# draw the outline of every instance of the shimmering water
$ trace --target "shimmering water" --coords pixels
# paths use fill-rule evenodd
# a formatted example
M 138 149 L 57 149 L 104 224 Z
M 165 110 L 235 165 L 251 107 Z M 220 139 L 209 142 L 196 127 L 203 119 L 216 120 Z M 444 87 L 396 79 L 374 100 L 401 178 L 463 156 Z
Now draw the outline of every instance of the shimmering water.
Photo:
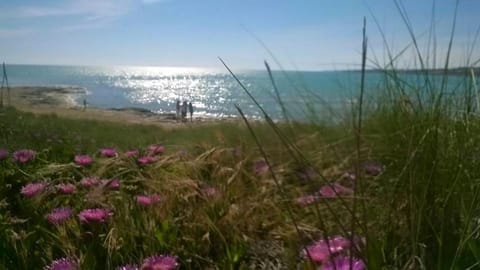
M 191 101 L 194 106 L 195 116 L 210 117 L 229 117 L 238 115 L 233 104 L 238 104 L 249 117 L 259 117 L 260 113 L 232 76 L 225 71 L 194 68 L 142 67 L 99 67 L 65 66 L 9 65 L 7 69 L 10 84 L 18 86 L 72 86 L 84 88 L 87 94 L 75 97 L 79 104 L 85 97 L 89 104 L 102 108 L 116 108 L 135 107 L 147 109 L 157 113 L 174 113 L 177 99 Z M 345 107 L 358 93 L 360 78 L 360 73 L 344 71 L 313 72 L 309 71 L 274 71 L 273 73 L 283 102 L 294 117 L 301 119 L 309 112 L 320 113 L 328 109 Z M 266 71 L 234 71 L 267 112 L 275 118 L 282 114 L 270 80 Z M 370 95 L 381 82 L 382 75 L 370 72 L 367 78 L 367 88 Z

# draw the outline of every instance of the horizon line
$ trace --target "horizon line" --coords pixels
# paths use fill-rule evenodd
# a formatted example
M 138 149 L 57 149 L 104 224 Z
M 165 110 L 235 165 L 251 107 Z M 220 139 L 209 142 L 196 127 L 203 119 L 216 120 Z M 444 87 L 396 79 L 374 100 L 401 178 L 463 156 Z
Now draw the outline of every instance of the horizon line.
M 41 66 L 64 67 L 77 67 L 100 68 L 149 68 L 172 69 L 185 69 L 211 71 L 222 73 L 228 73 L 228 71 L 221 68 L 198 66 L 166 66 L 150 65 L 132 65 L 114 64 L 110 65 L 102 64 L 55 64 L 9 63 L 2 61 L 6 66 L 10 65 L 21 66 Z M 334 69 L 286 69 L 272 68 L 271 71 L 290 72 L 338 72 L 361 71 L 361 68 L 355 69 L 356 68 Z M 445 70 L 444 66 L 439 68 L 428 68 L 424 69 L 418 68 L 395 68 L 395 70 L 402 71 L 419 71 L 424 70 L 433 71 L 437 70 L 438 71 Z M 236 68 L 237 72 L 258 72 L 267 71 L 266 69 L 258 68 Z M 472 68 L 477 70 L 480 66 L 467 66 L 456 66 L 448 67 L 448 70 L 461 69 L 468 69 Z M 365 69 L 368 71 L 374 71 L 385 70 L 385 68 L 373 67 Z M 362 66 L 359 64 L 343 64 L 341 65 L 358 66 Z

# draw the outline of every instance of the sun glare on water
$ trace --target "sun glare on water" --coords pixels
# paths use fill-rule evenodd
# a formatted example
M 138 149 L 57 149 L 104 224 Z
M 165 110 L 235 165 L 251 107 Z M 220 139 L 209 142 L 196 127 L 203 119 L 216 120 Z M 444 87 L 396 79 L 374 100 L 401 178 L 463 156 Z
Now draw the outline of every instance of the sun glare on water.
M 113 87 L 124 89 L 126 95 L 131 102 L 141 105 L 148 105 L 155 106 L 157 103 L 159 109 L 153 110 L 160 113 L 173 112 L 177 100 L 183 101 L 192 102 L 197 110 L 197 115 L 203 114 L 207 117 L 207 112 L 217 111 L 216 115 L 224 113 L 219 111 L 227 101 L 230 93 L 226 84 L 226 74 L 210 69 L 200 68 L 174 67 L 115 67 L 112 71 L 113 75 L 110 82 Z

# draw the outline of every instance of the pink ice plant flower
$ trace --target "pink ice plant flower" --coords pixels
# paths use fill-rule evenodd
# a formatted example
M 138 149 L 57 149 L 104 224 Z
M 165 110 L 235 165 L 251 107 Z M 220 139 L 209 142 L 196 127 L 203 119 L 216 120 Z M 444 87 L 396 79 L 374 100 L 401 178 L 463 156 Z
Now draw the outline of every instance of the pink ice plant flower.
M 74 157 L 74 161 L 77 165 L 84 166 L 88 166 L 92 164 L 93 162 L 93 158 L 87 155 L 77 155 Z
M 146 258 L 143 262 L 141 268 L 143 270 L 173 270 L 178 268 L 179 264 L 176 257 L 175 256 L 167 255 L 157 255 Z
M 140 165 L 145 165 L 153 163 L 156 161 L 156 158 L 151 156 L 143 156 L 137 159 L 137 160 Z
M 112 214 L 109 210 L 101 208 L 94 208 L 92 209 L 86 209 L 81 211 L 78 216 L 81 222 L 87 223 L 94 222 L 105 222 L 109 216 L 113 215 Z
M 154 155 L 163 154 L 164 150 L 164 146 L 161 144 L 155 144 L 157 145 L 152 145 L 148 146 L 148 151 L 152 154 Z
M 80 183 L 83 187 L 88 187 L 86 188 L 97 186 L 99 183 L 99 181 L 97 177 L 86 177 L 81 180 Z
M 155 204 L 160 202 L 161 201 L 161 197 L 160 196 L 156 194 L 151 194 L 153 195 L 137 195 L 135 199 L 136 199 L 137 203 L 143 206 L 147 206 Z
M 9 152 L 8 151 L 4 149 L 0 149 L 0 160 L 4 160 L 8 158 L 9 154 Z
M 334 258 L 333 257 L 333 262 L 332 264 L 332 260 L 328 260 L 324 265 L 323 264 L 321 270 L 364 270 L 366 269 L 365 264 L 361 259 L 353 258 L 342 256 L 338 256 Z
M 118 179 L 105 179 L 100 181 L 102 185 L 111 189 L 119 189 L 120 185 L 120 183 Z
M 43 182 L 36 182 L 34 183 L 29 183 L 23 187 L 22 188 L 20 193 L 26 197 L 32 197 L 41 193 L 46 188 L 47 184 Z
M 101 150 L 99 151 L 102 156 L 107 157 L 115 157 L 117 154 L 117 152 L 115 148 L 101 148 L 103 149 L 99 149 Z
M 77 260 L 70 258 L 62 258 L 60 259 L 54 260 L 50 265 L 45 267 L 44 270 L 79 270 L 79 268 Z
M 331 255 L 336 254 L 345 250 L 350 247 L 350 241 L 342 236 L 336 236 L 328 239 L 328 243 L 324 238 L 306 247 L 303 251 L 303 256 L 307 258 L 309 254 L 311 260 L 318 263 L 326 262 L 330 257 Z
M 263 175 L 268 172 L 269 168 L 265 160 L 259 160 L 255 162 L 254 163 L 254 173 L 257 175 Z
M 35 157 L 35 151 L 27 149 L 24 149 L 16 151 L 13 154 L 13 160 L 16 162 L 24 164 L 34 159 Z
M 332 183 L 334 184 L 326 185 L 322 186 L 318 192 L 321 196 L 328 198 L 333 198 L 338 196 L 339 195 L 351 195 L 353 194 L 353 190 L 349 188 L 343 186 L 337 183 Z
M 125 156 L 130 157 L 135 157 L 139 155 L 139 151 L 137 150 L 129 150 L 125 152 Z
M 46 217 L 48 221 L 52 224 L 57 225 L 61 224 L 67 221 L 72 215 L 72 211 L 70 208 L 62 207 L 60 208 L 56 208 L 51 211 Z
M 63 184 L 64 183 L 56 185 L 56 187 L 61 193 L 65 194 L 69 194 L 73 193 L 76 189 L 75 185 L 74 185 L 70 183 Z

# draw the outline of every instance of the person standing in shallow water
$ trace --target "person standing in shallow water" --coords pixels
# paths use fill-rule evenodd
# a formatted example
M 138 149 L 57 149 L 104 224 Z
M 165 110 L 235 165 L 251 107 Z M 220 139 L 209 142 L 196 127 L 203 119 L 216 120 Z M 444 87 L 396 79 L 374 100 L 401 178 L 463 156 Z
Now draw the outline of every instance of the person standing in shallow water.
M 181 107 L 180 104 L 180 100 L 177 100 L 176 105 L 176 120 L 178 123 L 180 116 L 180 111 Z
M 181 111 L 182 121 L 185 121 L 186 120 L 187 112 L 187 105 L 188 107 L 187 101 L 184 101 L 182 106 L 181 107 Z
M 193 106 L 191 102 L 190 101 L 188 105 L 190 116 L 191 122 L 193 122 Z

